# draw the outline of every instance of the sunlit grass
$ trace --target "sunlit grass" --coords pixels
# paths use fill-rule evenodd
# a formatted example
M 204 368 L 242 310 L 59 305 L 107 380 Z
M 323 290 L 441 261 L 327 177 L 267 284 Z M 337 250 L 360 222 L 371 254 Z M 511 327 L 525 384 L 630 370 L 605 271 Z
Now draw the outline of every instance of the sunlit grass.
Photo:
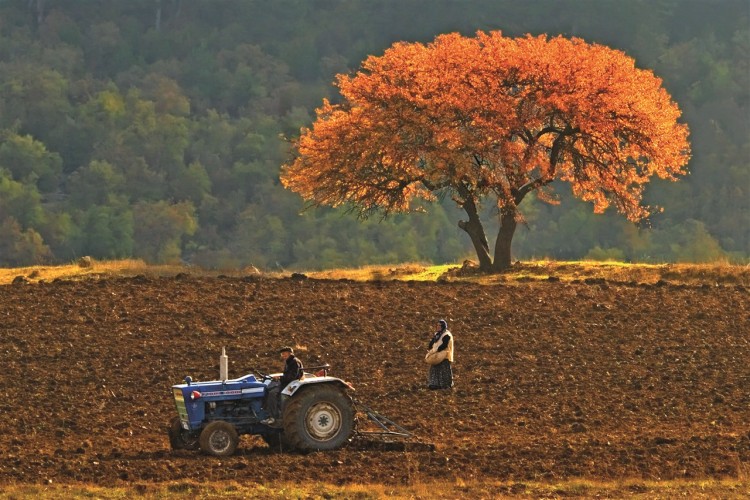
M 435 281 L 448 271 L 460 267 L 457 265 L 437 265 L 406 263 L 408 264 L 363 266 L 358 268 L 325 270 L 306 273 L 308 276 L 320 279 L 347 279 L 357 281 L 409 280 L 418 281 Z
M 676 284 L 705 285 L 735 285 L 750 286 L 750 265 L 733 265 L 726 262 L 707 264 L 653 264 L 589 261 L 564 261 L 534 260 L 517 263 L 503 273 L 488 275 L 478 273 L 474 264 L 451 264 L 435 265 L 416 263 L 364 266 L 356 268 L 315 271 L 297 271 L 309 277 L 319 279 L 365 281 L 467 281 L 485 284 L 555 281 L 567 282 L 593 280 L 604 280 L 617 282 L 654 284 L 661 281 Z M 0 284 L 8 284 L 16 280 L 27 282 L 53 281 L 57 279 L 74 280 L 115 276 L 174 276 L 181 273 L 204 277 L 224 275 L 238 277 L 253 275 L 274 278 L 291 276 L 291 272 L 260 272 L 254 268 L 219 271 L 184 265 L 149 265 L 141 260 L 130 259 L 111 261 L 85 261 L 56 266 L 35 266 L 0 270 Z
M 607 482 L 580 479 L 547 483 L 535 482 L 494 481 L 468 482 L 457 480 L 405 485 L 363 484 L 334 485 L 316 482 L 282 483 L 224 482 L 220 483 L 184 481 L 136 484 L 108 487 L 81 484 L 3 485 L 0 495 L 1 500 L 38 498 L 53 499 L 84 498 L 113 499 L 138 498 L 160 499 L 199 498 L 232 499 L 236 498 L 251 499 L 386 499 L 516 498 L 613 498 L 658 499 L 676 498 L 709 499 L 715 498 L 732 499 L 749 498 L 750 484 L 742 480 L 646 481 L 636 479 Z
M 349 279 L 357 281 L 407 280 L 424 281 L 468 281 L 486 284 L 505 283 L 509 284 L 528 281 L 544 281 L 557 280 L 566 282 L 604 279 L 610 281 L 653 284 L 661 281 L 679 284 L 735 284 L 750 286 L 750 266 L 729 264 L 725 262 L 710 264 L 648 264 L 607 261 L 562 261 L 537 260 L 516 263 L 511 269 L 499 274 L 485 275 L 478 273 L 473 266 L 463 266 L 456 264 L 435 266 L 423 264 L 406 264 L 387 266 L 369 266 L 352 269 L 340 269 L 306 273 L 308 276 L 323 279 Z
M 147 272 L 151 274 L 169 273 L 173 274 L 179 271 L 177 266 L 149 266 L 141 260 L 127 259 L 129 260 L 105 261 L 88 261 L 84 263 L 76 262 L 64 265 L 50 266 L 35 266 L 16 268 L 0 268 L 0 284 L 10 283 L 17 278 L 24 278 L 29 281 L 52 281 L 56 279 L 77 279 L 108 275 L 135 275 Z
M 129 277 L 141 275 L 152 277 L 157 276 L 173 276 L 183 273 L 199 276 L 215 276 L 220 275 L 241 276 L 257 272 L 248 270 L 220 271 L 205 270 L 195 266 L 173 264 L 153 265 L 137 259 L 125 259 L 106 261 L 92 260 L 73 262 L 69 264 L 50 266 L 34 266 L 15 268 L 0 268 L 0 285 L 12 283 L 14 279 L 23 279 L 28 282 L 53 281 L 57 279 L 64 280 L 77 280 L 89 278 L 116 277 Z

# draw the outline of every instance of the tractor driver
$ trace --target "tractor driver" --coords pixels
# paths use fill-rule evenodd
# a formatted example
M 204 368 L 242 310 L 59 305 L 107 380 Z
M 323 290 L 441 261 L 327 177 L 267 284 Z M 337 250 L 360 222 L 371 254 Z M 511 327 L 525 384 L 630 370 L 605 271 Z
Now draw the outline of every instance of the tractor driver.
M 281 359 L 284 361 L 284 368 L 282 376 L 274 376 L 274 381 L 269 384 L 269 389 L 266 397 L 265 408 L 269 415 L 269 418 L 262 420 L 261 423 L 272 426 L 277 425 L 277 419 L 280 420 L 280 405 L 281 393 L 291 381 L 302 379 L 303 373 L 303 363 L 295 356 L 292 347 L 282 347 L 279 351 Z

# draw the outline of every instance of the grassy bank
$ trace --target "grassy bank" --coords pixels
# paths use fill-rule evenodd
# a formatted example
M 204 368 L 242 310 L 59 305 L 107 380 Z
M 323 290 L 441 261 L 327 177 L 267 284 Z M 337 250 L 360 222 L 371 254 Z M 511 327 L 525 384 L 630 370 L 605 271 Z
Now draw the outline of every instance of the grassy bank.
M 405 280 L 430 281 L 473 281 L 487 284 L 553 280 L 565 281 L 602 280 L 652 284 L 660 282 L 691 285 L 735 285 L 750 286 L 750 265 L 731 265 L 723 262 L 710 264 L 649 264 L 584 261 L 569 262 L 549 261 L 529 261 L 517 264 L 502 274 L 482 275 L 471 265 L 444 265 L 404 264 L 304 272 L 299 272 L 311 278 L 324 279 L 349 279 L 359 281 Z M 254 268 L 231 270 L 206 270 L 194 266 L 176 265 L 149 265 L 140 260 L 99 261 L 84 260 L 65 265 L 55 266 L 35 266 L 0 270 L 0 285 L 16 282 L 45 282 L 61 279 L 69 280 L 137 276 L 174 276 L 181 273 L 204 277 L 230 276 L 235 277 L 251 276 L 288 277 L 293 272 L 262 272 Z

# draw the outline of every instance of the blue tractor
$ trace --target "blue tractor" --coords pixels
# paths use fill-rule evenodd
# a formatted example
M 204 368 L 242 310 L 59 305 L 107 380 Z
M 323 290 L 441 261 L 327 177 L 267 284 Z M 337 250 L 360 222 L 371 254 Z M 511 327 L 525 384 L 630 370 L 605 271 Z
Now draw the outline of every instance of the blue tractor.
M 184 383 L 171 386 L 178 415 L 171 422 L 168 433 L 172 449 L 200 450 L 213 456 L 228 456 L 234 454 L 239 442 L 239 436 L 245 434 L 259 435 L 272 447 L 307 451 L 336 449 L 347 443 L 353 436 L 355 424 L 355 407 L 349 392 L 354 388 L 347 382 L 328 375 L 328 365 L 312 368 L 316 373 L 305 372 L 303 378 L 292 382 L 281 393 L 281 427 L 272 427 L 261 422 L 270 416 L 263 406 L 269 385 L 276 374 L 269 375 L 258 372 L 259 378 L 252 373 L 236 379 L 228 379 L 226 372 L 226 356 L 223 352 L 220 361 L 220 381 L 195 382 L 189 377 L 185 377 Z

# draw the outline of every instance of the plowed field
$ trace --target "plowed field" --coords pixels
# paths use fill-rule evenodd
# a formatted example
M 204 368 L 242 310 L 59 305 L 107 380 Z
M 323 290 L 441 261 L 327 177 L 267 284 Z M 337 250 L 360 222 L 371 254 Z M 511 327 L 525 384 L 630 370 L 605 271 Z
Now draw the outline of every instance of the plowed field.
M 743 477 L 750 466 L 750 294 L 744 286 L 692 286 L 606 282 L 531 282 L 488 286 L 461 283 L 369 282 L 300 279 L 202 278 L 180 275 L 170 278 L 142 277 L 7 285 L 0 288 L 0 482 L 78 482 L 105 485 L 197 478 L 207 481 L 321 481 L 329 483 L 405 483 L 435 479 L 544 481 L 580 477 L 605 480 L 627 478 L 658 479 Z M 170 449 L 165 427 L 176 413 L 169 387 L 189 375 L 198 380 L 216 379 L 222 346 L 230 357 L 230 378 L 252 370 L 279 371 L 278 346 L 292 344 L 305 364 L 332 363 L 333 374 L 353 383 L 357 398 L 434 445 L 434 451 L 382 449 L 358 442 L 336 452 L 301 455 L 274 452 L 258 438 L 243 436 L 237 455 L 224 459 Z M 423 355 L 436 319 L 446 318 L 456 338 L 455 388 L 448 391 L 428 391 Z

